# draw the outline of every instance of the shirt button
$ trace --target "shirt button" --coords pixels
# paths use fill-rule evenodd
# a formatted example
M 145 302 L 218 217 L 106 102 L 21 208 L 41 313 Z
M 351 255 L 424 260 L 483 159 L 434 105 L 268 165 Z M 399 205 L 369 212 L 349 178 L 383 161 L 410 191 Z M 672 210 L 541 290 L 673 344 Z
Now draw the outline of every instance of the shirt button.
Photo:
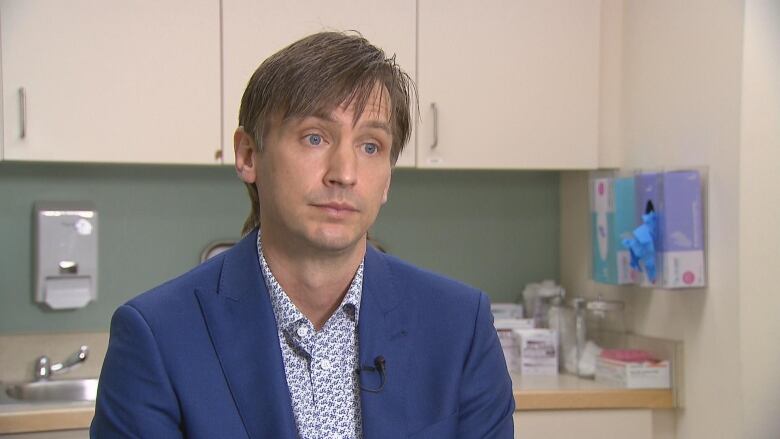
M 331 368 L 331 362 L 327 359 L 322 359 L 320 362 L 320 368 L 326 371 L 330 370 Z
M 308 334 L 308 330 L 306 326 L 302 326 L 297 329 L 297 333 L 299 337 L 306 337 Z

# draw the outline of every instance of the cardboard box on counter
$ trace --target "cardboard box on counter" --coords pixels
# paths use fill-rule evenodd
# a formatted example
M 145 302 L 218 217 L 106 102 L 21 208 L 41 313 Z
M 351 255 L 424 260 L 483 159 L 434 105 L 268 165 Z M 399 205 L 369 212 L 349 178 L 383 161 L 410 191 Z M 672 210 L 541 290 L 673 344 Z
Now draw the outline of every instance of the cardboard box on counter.
M 533 328 L 533 319 L 499 318 L 494 319 L 494 325 L 497 331 L 509 372 L 520 372 L 520 356 L 519 345 L 513 334 L 514 330 L 530 329 Z
M 557 375 L 559 370 L 558 359 L 558 342 L 557 331 L 546 329 L 516 329 L 512 332 L 519 350 L 519 361 L 520 363 L 519 372 L 524 375 Z
M 631 389 L 649 388 L 660 389 L 671 387 L 670 370 L 670 362 L 665 360 L 656 362 L 628 362 L 599 357 L 596 364 L 595 381 Z

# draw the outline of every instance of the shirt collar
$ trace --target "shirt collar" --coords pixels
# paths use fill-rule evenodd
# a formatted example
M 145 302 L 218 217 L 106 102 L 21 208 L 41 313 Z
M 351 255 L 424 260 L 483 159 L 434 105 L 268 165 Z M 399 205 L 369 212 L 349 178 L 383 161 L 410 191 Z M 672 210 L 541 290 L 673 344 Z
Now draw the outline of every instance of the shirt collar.
M 262 243 L 260 230 L 258 230 L 257 239 L 257 246 L 260 266 L 272 304 L 277 323 L 278 330 L 291 331 L 309 321 L 306 317 L 294 304 L 275 278 L 268 265 L 263 253 Z M 346 294 L 336 312 L 342 312 L 357 325 L 359 314 L 363 282 L 364 261 L 361 262 Z

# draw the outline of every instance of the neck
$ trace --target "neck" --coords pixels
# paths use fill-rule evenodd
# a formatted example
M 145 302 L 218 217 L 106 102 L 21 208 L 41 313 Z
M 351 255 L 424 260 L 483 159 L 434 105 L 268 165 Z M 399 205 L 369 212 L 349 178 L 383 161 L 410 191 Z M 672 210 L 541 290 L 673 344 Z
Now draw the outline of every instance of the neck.
M 295 247 L 276 242 L 273 235 L 263 232 L 262 238 L 263 255 L 272 273 L 297 308 L 310 320 L 318 331 L 336 310 L 343 299 L 365 254 L 365 238 L 361 239 L 353 248 L 338 252 L 328 252 L 296 251 Z

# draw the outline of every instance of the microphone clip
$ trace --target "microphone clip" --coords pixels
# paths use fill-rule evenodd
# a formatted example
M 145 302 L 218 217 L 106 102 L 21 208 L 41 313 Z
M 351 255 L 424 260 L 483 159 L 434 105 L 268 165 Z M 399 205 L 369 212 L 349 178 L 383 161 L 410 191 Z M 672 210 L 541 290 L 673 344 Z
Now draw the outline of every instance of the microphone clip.
M 360 386 L 361 390 L 373 393 L 378 393 L 382 391 L 385 385 L 386 381 L 386 362 L 384 357 L 380 355 L 375 358 L 373 366 L 369 366 L 363 365 L 358 369 L 356 371 L 359 375 L 363 372 L 378 372 L 380 375 L 380 383 L 379 387 L 375 389 L 364 387 L 361 382 Z

